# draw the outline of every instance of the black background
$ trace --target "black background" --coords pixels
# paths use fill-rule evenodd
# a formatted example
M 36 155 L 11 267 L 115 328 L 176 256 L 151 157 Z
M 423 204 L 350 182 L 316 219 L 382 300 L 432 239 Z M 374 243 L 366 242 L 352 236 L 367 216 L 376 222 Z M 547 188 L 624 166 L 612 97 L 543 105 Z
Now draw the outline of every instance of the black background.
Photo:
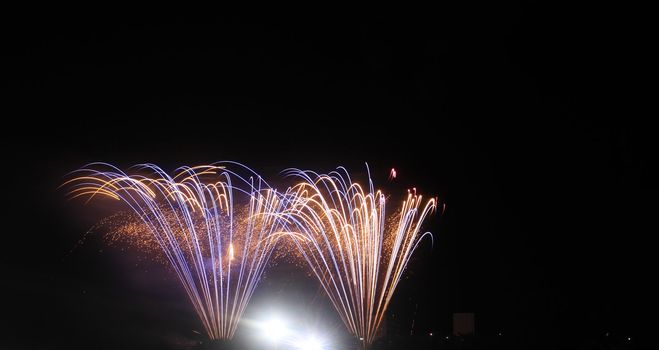
M 201 11 L 163 15 L 149 12 L 67 9 L 7 12 L 3 22 L 4 92 L 2 152 L 3 214 L 2 293 L 3 297 L 1 348 L 87 348 L 91 342 L 107 343 L 106 348 L 183 347 L 197 322 L 174 280 L 143 283 L 146 271 L 132 268 L 132 261 L 92 238 L 71 252 L 79 238 L 102 214 L 69 200 L 57 188 L 68 172 L 94 160 L 125 166 L 151 161 L 165 168 L 234 159 L 275 180 L 279 171 L 291 166 L 327 172 L 340 164 L 361 175 L 368 161 L 375 182 L 395 196 L 411 186 L 446 203 L 446 213 L 432 217 L 427 228 L 435 233 L 435 246 L 422 245 L 390 309 L 403 317 L 403 333 L 414 316 L 416 332 L 450 333 L 452 312 L 475 312 L 478 335 L 502 333 L 533 345 L 581 344 L 606 332 L 636 337 L 646 305 L 641 301 L 644 264 L 639 246 L 649 230 L 656 165 L 652 131 L 621 110 L 620 64 L 612 54 L 622 42 L 615 29 L 591 9 L 536 3 L 513 3 L 442 5 L 435 9 L 351 12 L 313 11 L 302 17 L 292 10 L 258 16 L 249 12 Z M 301 293 L 295 288 L 269 277 L 257 299 L 273 294 Z M 387 182 L 390 168 L 397 168 L 398 179 Z

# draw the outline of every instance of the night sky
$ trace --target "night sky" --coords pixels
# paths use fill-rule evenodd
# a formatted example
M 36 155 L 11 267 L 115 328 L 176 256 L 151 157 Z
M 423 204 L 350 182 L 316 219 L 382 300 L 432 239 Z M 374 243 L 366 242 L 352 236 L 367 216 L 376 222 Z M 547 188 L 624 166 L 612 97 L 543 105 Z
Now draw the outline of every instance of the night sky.
M 656 186 L 656 153 L 652 131 L 617 109 L 623 102 L 611 93 L 619 78 L 613 58 L 602 53 L 613 32 L 578 8 L 516 2 L 485 5 L 442 5 L 431 11 L 314 12 L 300 18 L 295 10 L 283 15 L 219 14 L 215 11 L 168 14 L 91 11 L 83 16 L 65 9 L 8 13 L 3 25 L 3 135 L 2 139 L 3 239 L 0 269 L 3 304 L 0 320 L 0 349 L 103 348 L 112 349 L 183 348 L 202 337 L 191 331 L 202 330 L 177 281 L 140 259 L 139 254 L 105 246 L 97 233 L 78 243 L 87 230 L 108 213 L 67 199 L 59 187 L 68 172 L 94 160 L 126 167 L 141 162 L 153 162 L 167 169 L 222 160 L 242 161 L 276 184 L 286 184 L 278 172 L 291 166 L 326 172 L 342 164 L 361 177 L 367 161 L 376 184 L 398 199 L 410 186 L 447 204 L 445 214 L 432 216 L 426 228 L 436 234 L 433 248 L 428 241 L 417 252 L 389 310 L 399 315 L 401 332 L 408 332 L 413 317 L 416 332 L 450 333 L 452 312 L 475 312 L 477 335 L 502 333 L 536 347 L 584 343 L 607 332 L 636 338 L 646 306 L 641 298 L 645 263 L 639 247 L 653 215 L 651 192 Z M 267 274 L 247 313 L 259 314 L 257 306 L 276 300 L 283 305 L 301 301 L 340 333 L 344 328 L 333 317 L 314 281 L 295 269 L 279 265 Z M 397 168 L 398 179 L 388 182 L 390 168 Z

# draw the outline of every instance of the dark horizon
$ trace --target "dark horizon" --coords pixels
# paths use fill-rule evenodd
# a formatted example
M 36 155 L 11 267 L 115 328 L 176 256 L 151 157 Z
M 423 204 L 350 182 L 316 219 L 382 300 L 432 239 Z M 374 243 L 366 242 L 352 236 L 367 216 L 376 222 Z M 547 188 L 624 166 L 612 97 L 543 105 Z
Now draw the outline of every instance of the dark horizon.
M 162 277 L 146 264 L 132 270 L 136 257 L 103 245 L 93 233 L 81 247 L 75 244 L 101 216 L 95 208 L 67 200 L 59 187 L 67 173 L 89 162 L 102 161 L 125 167 L 148 161 L 168 169 L 223 160 L 241 161 L 276 183 L 286 184 L 279 172 L 290 166 L 327 172 L 341 165 L 362 176 L 368 163 L 375 183 L 395 198 L 412 186 L 447 205 L 444 215 L 434 214 L 426 227 L 436 235 L 433 248 L 425 242 L 416 254 L 390 308 L 408 323 L 413 317 L 419 332 L 450 333 L 452 312 L 474 312 L 477 337 L 501 332 L 535 348 L 583 344 L 606 333 L 637 338 L 647 306 L 640 293 L 645 266 L 639 247 L 652 213 L 650 190 L 656 187 L 655 139 L 650 129 L 623 115 L 608 118 L 618 100 L 607 95 L 615 74 L 602 75 L 601 37 L 592 38 L 582 9 L 549 8 L 537 3 L 511 3 L 484 6 L 442 5 L 442 11 L 362 15 L 294 17 L 219 16 L 200 14 L 167 17 L 104 13 L 79 17 L 72 13 L 19 13 L 5 24 L 4 57 L 8 62 L 2 178 L 5 188 L 6 247 L 0 263 L 3 295 L 8 311 L 3 311 L 0 347 L 9 349 L 52 348 L 182 348 L 200 327 L 176 280 Z M 315 298 L 315 284 L 278 266 L 258 290 L 253 303 L 266 303 L 268 294 L 290 303 L 292 294 L 310 304 L 309 309 L 330 319 L 332 310 Z M 386 181 L 392 167 L 399 171 L 396 181 Z

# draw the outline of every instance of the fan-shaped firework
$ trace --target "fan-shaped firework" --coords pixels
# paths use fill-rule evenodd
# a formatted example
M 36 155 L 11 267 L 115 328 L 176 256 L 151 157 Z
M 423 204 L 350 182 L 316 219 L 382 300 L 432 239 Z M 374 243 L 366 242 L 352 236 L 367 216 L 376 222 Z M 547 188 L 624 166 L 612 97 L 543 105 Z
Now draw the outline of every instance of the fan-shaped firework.
M 302 182 L 293 187 L 291 193 L 292 202 L 282 214 L 289 223 L 289 228 L 298 231 L 300 235 L 294 240 L 312 271 L 321 284 L 349 331 L 363 339 L 365 347 L 374 340 L 384 314 L 412 254 L 423 237 L 431 233 L 420 233 L 420 227 L 429 213 L 436 208 L 436 199 L 430 199 L 423 204 L 422 196 L 410 192 L 396 214 L 388 217 L 385 213 L 385 195 L 379 191 L 375 191 L 371 179 L 366 189 L 351 180 L 346 170 L 340 168 L 328 174 L 317 174 L 311 171 L 291 170 L 289 174 L 301 178 Z
M 108 164 L 96 163 L 74 173 L 76 177 L 65 183 L 71 187 L 70 195 L 74 197 L 103 195 L 126 203 L 143 222 L 134 227 L 126 226 L 123 230 L 136 232 L 135 238 L 144 239 L 143 233 L 146 228 L 150 232 L 152 240 L 145 241 L 152 245 L 156 243 L 181 282 L 210 338 L 215 339 L 227 339 L 233 336 L 240 318 L 262 274 L 279 235 L 275 232 L 277 216 L 284 208 L 281 197 L 259 177 L 249 169 L 236 163 L 227 162 L 195 167 L 181 167 L 171 176 L 155 165 L 146 164 L 134 167 L 134 172 L 130 175 Z M 235 171 L 229 171 L 227 166 L 248 174 L 242 177 Z

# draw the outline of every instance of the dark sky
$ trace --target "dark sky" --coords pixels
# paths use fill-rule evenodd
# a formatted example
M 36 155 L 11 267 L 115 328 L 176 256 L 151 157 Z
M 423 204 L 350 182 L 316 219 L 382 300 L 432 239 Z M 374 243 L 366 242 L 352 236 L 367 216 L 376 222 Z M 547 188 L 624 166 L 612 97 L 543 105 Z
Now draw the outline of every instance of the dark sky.
M 614 59 L 605 52 L 619 43 L 608 27 L 585 9 L 531 2 L 482 5 L 442 5 L 433 10 L 318 13 L 309 16 L 236 14 L 223 16 L 210 12 L 167 14 L 91 11 L 83 16 L 69 10 L 7 13 L 3 26 L 4 135 L 2 139 L 5 239 L 0 267 L 3 299 L 1 348 L 88 348 L 90 343 L 108 342 L 107 348 L 182 347 L 198 324 L 175 281 L 164 279 L 143 265 L 133 269 L 134 257 L 103 246 L 97 237 L 68 253 L 85 231 L 101 217 L 89 207 L 67 201 L 57 187 L 67 172 L 94 160 L 125 166 L 150 161 L 166 168 L 225 160 L 241 161 L 271 179 L 290 166 L 328 171 L 341 164 L 360 174 L 368 161 L 375 181 L 395 195 L 413 186 L 447 204 L 445 215 L 432 217 L 428 228 L 436 234 L 435 247 L 422 246 L 390 309 L 408 319 L 418 303 L 417 331 L 449 332 L 452 312 L 476 312 L 479 335 L 500 332 L 541 344 L 578 341 L 606 331 L 635 335 L 645 306 L 640 297 L 644 267 L 639 249 L 652 213 L 650 191 L 656 188 L 655 150 L 652 131 L 616 109 L 623 103 L 614 93 L 619 76 Z M 280 271 L 284 279 L 269 278 L 255 300 L 266 303 L 266 295 L 305 295 L 313 305 L 313 283 Z M 385 181 L 391 167 L 398 169 L 399 177 L 393 184 Z

